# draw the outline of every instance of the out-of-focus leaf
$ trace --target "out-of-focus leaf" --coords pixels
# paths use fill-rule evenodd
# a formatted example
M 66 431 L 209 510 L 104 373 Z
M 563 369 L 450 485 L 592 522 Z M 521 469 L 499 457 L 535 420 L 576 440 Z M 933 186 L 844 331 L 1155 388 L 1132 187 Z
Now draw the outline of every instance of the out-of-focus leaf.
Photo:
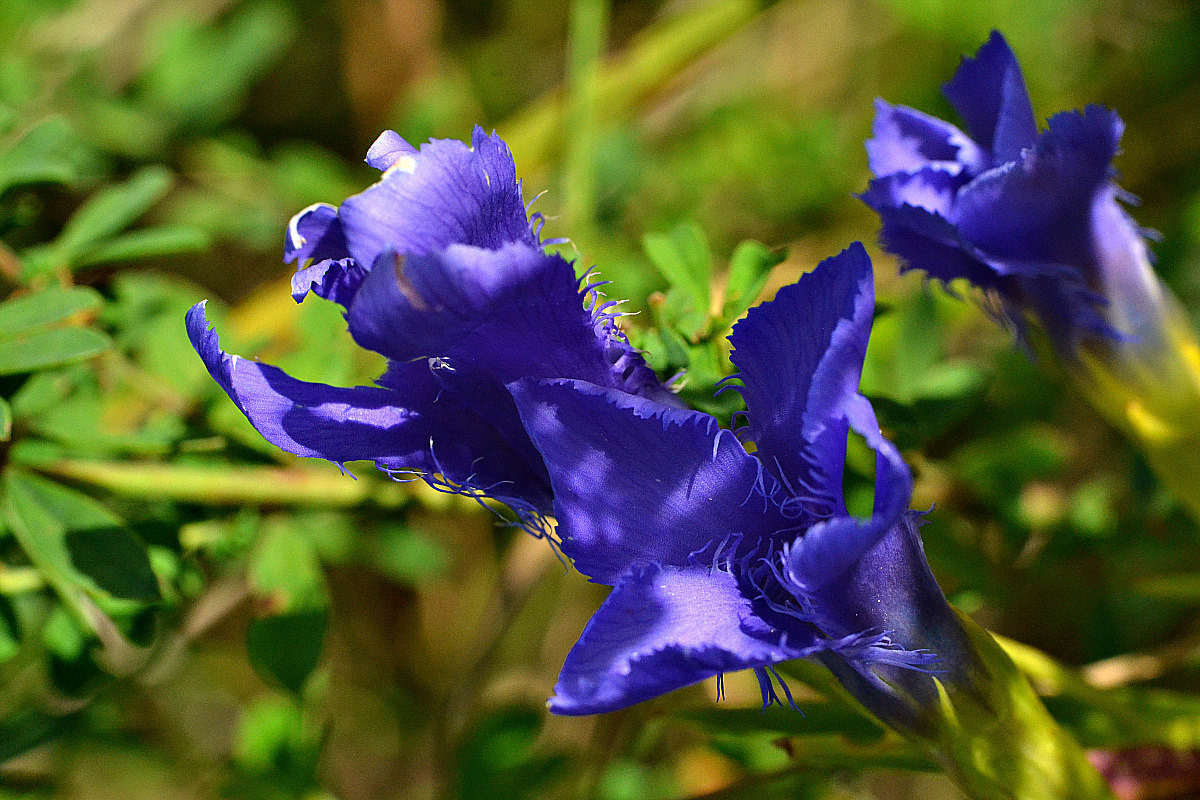
M 743 241 L 734 251 L 729 264 L 728 274 L 721 314 L 723 322 L 730 324 L 748 310 L 763 289 L 771 270 L 786 258 L 786 251 L 780 250 L 774 251 L 757 241 Z
M 249 625 L 246 639 L 251 663 L 260 674 L 294 693 L 300 693 L 307 679 L 319 661 L 328 620 L 326 586 L 312 538 L 296 534 L 285 517 L 264 526 L 250 564 L 250 581 L 262 614 Z
M 126 529 L 118 527 L 73 530 L 66 533 L 65 541 L 71 561 L 76 570 L 92 579 L 99 587 L 115 597 L 148 602 L 161 599 L 157 579 L 152 568 L 145 544 Z
M 7 400 L 0 398 L 0 441 L 6 442 L 11 440 L 13 412 L 11 406 Z
M 98 354 L 111 346 L 111 341 L 107 335 L 90 328 L 68 327 L 40 331 L 18 339 L 0 340 L 0 374 L 17 374 L 75 362 Z
M 74 213 L 56 240 L 49 244 L 28 250 L 23 255 L 25 277 L 77 266 L 93 248 L 118 234 L 140 217 L 167 193 L 173 182 L 173 175 L 165 167 L 155 165 L 144 167 L 122 183 L 106 186 L 95 193 Z
M 64 117 L 51 117 L 36 124 L 11 145 L 0 152 L 0 195 L 16 186 L 42 183 L 70 184 L 78 178 L 79 159 L 78 155 L 79 143 L 69 122 Z
M 300 708 L 288 698 L 277 696 L 266 696 L 249 704 L 241 718 L 235 739 L 233 755 L 243 768 L 257 772 L 267 772 L 280 760 L 279 756 L 297 747 L 302 738 L 303 720 Z
M 1183 573 L 1179 574 L 1157 576 L 1138 581 L 1134 586 L 1138 593 L 1151 597 L 1185 603 L 1200 603 L 1200 573 Z
M 86 634 L 62 607 L 57 607 L 51 612 L 41 630 L 42 643 L 50 653 L 64 661 L 72 661 L 81 657 L 87 645 Z
M 685 334 L 691 335 L 703 327 L 709 312 L 712 275 L 712 257 L 705 234 L 696 224 L 691 222 L 682 224 L 665 234 L 647 234 L 643 240 L 644 249 L 652 262 L 669 283 L 668 309 Z M 672 293 L 680 298 L 678 309 L 673 308 Z
M 12 607 L 11 601 L 6 597 L 0 595 L 0 665 L 12 658 L 21 650 L 19 642 L 21 634 L 20 625 Z
M 291 613 L 276 614 L 251 620 L 247 631 L 246 644 L 251 663 L 260 674 L 273 680 L 292 693 L 300 694 L 309 676 L 318 664 L 323 647 L 324 636 L 328 625 L 328 612 L 322 608 Z
M 171 132 L 169 123 L 159 115 L 124 97 L 91 96 L 88 103 L 79 108 L 77 120 L 82 131 L 90 143 L 106 153 L 122 156 L 136 162 L 149 162 L 159 159 L 168 146 L 168 139 Z
M 975 363 L 959 360 L 944 360 L 922 371 L 921 377 L 914 382 L 914 395 L 920 399 L 941 400 L 952 400 L 980 392 L 984 387 L 988 377 L 987 373 Z
M 441 576 L 450 565 L 451 558 L 445 547 L 436 540 L 405 527 L 392 525 L 385 527 L 381 534 L 374 562 L 383 573 L 403 584 L 419 585 Z
M 533 708 L 522 706 L 511 706 L 496 710 L 479 720 L 462 745 L 460 750 L 458 785 L 455 795 L 463 800 L 489 800 L 496 797 L 519 799 L 545 796 L 550 785 L 562 775 L 567 764 L 566 756 L 560 754 L 542 755 L 535 750 L 534 743 L 543 722 L 543 715 Z
M 678 718 L 696 723 L 712 732 L 727 734 L 770 732 L 794 736 L 808 736 L 840 734 L 855 742 L 866 743 L 879 740 L 887 733 L 883 726 L 855 709 L 823 701 L 800 701 L 796 703 L 801 713 L 775 705 L 765 710 L 759 708 L 703 708 L 685 709 L 673 714 Z
M 264 526 L 249 565 L 250 583 L 256 594 L 272 612 L 290 612 L 325 607 L 327 600 L 325 584 L 318 556 L 312 540 L 304 536 L 296 536 L 287 517 L 273 519 Z
M 33 710 L 22 710 L 0 720 L 0 765 L 5 762 L 48 740 L 55 738 L 70 724 L 71 717 L 57 717 Z
M 1116 533 L 1118 524 L 1116 512 L 1113 506 L 1113 488 L 1105 481 L 1097 479 L 1087 482 L 1076 488 L 1072 495 L 1070 503 L 1070 518 L 1073 528 L 1082 535 L 1095 538 L 1107 537 Z
M 297 21 L 289 6 L 281 2 L 261 0 L 242 5 L 218 26 L 203 24 L 191 15 L 181 15 L 161 34 L 157 56 L 143 80 L 143 101 L 160 109 L 161 115 L 175 118 L 178 125 L 210 128 L 237 112 L 245 92 L 252 82 L 281 55 L 297 31 Z
M 13 396 L 11 402 L 14 416 L 19 419 L 32 417 L 41 413 L 65 399 L 79 383 L 90 376 L 80 365 L 70 368 L 32 374 Z
M 73 215 L 56 241 L 56 247 L 61 248 L 74 259 L 82 255 L 84 249 L 121 232 L 141 216 L 167 193 L 173 182 L 173 175 L 164 166 L 152 165 L 141 169 L 124 182 L 106 187 L 92 195 Z
M 91 249 L 75 261 L 75 268 L 84 268 L 108 263 L 156 257 L 179 255 L 203 251 L 209 247 L 211 242 L 207 234 L 197 228 L 182 226 L 170 226 L 141 229 L 118 236 Z
M 116 344 L 148 378 L 156 379 L 186 398 L 192 398 L 203 392 L 211 392 L 214 385 L 186 336 L 179 336 L 179 321 L 190 307 L 203 295 L 198 288 L 178 278 L 147 272 L 123 272 L 114 277 L 111 286 L 114 299 L 101 310 L 101 320 L 113 329 Z M 222 330 L 225 311 L 220 303 L 210 302 L 208 308 L 215 325 Z
M 96 309 L 103 302 L 100 294 L 90 287 L 66 287 L 55 285 L 37 292 L 0 302 L 0 337 L 9 337 L 32 329 L 50 326 L 68 319 L 76 314 Z
M 28 558 L 69 605 L 75 606 L 78 591 L 102 592 L 112 597 L 142 601 L 159 599 L 158 589 L 144 544 L 125 529 L 122 521 L 101 504 L 76 491 L 36 476 L 10 471 L 6 478 L 3 505 L 4 519 Z

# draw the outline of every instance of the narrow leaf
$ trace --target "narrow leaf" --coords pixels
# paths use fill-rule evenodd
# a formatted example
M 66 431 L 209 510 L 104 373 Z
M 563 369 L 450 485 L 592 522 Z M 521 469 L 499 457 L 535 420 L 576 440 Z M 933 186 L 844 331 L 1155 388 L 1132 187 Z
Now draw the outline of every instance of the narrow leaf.
M 164 166 L 144 167 L 124 182 L 104 188 L 94 194 L 75 212 L 54 244 L 54 248 L 62 252 L 69 264 L 84 256 L 89 247 L 119 233 L 140 217 L 165 195 L 173 181 L 173 176 Z
M 78 178 L 77 151 L 79 143 L 68 121 L 62 117 L 51 117 L 36 124 L 0 155 L 0 194 L 14 187 L 42 183 L 69 184 Z
M 69 327 L 41 331 L 20 339 L 0 341 L 0 374 L 13 374 L 38 370 L 70 363 L 96 355 L 111 346 L 111 340 L 104 334 L 91 328 Z
M 126 529 L 119 527 L 102 527 L 69 531 L 65 536 L 65 542 L 72 564 L 77 571 L 89 577 L 102 589 L 115 597 L 148 602 L 161 600 L 158 582 L 151 566 L 145 544 Z
M 712 258 L 705 235 L 697 225 L 691 222 L 682 224 L 665 234 L 647 234 L 643 240 L 644 249 L 651 260 L 672 287 L 683 293 L 697 312 L 708 312 L 712 271 Z
M 300 694 L 308 678 L 319 662 L 328 621 L 328 612 L 322 608 L 282 614 L 252 620 L 247 631 L 246 645 L 251 663 L 260 675 L 279 684 L 292 693 Z
M 754 303 L 765 284 L 771 270 L 786 258 L 786 251 L 774 251 L 757 241 L 745 241 L 737 246 L 731 258 L 722 310 L 722 319 L 728 324 L 734 321 L 749 309 Z
M 50 326 L 68 319 L 76 314 L 96 309 L 103 301 L 99 293 L 89 287 L 66 287 L 55 285 L 35 293 L 7 300 L 0 304 L 0 337 L 10 336 L 32 329 Z
M 144 543 L 123 527 L 122 521 L 100 503 L 74 490 L 35 476 L 14 472 L 6 478 L 2 515 L 28 558 L 67 603 L 74 608 L 77 602 L 76 591 L 81 590 L 91 593 L 101 591 L 114 597 L 142 601 L 154 601 L 159 597 L 157 584 Z M 87 618 L 76 611 L 77 618 Z
M 110 241 L 97 245 L 75 261 L 75 268 L 80 269 L 115 262 L 199 252 L 208 248 L 211 243 L 208 235 L 199 229 L 185 226 L 172 226 L 141 229 L 124 234 Z

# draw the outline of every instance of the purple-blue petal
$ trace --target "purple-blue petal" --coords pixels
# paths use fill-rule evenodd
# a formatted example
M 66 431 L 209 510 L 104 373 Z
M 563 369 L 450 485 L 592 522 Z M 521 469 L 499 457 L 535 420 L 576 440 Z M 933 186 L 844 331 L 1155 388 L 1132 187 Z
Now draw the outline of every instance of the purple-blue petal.
M 549 482 L 542 464 L 523 433 L 515 445 L 505 423 L 516 418 L 515 409 L 499 407 L 482 414 L 458 399 L 462 394 L 448 389 L 427 362 L 392 363 L 377 387 L 340 388 L 293 379 L 279 369 L 222 352 L 215 331 L 209 331 L 202 302 L 187 312 L 187 329 L 193 345 L 213 377 L 264 438 L 287 452 L 337 462 L 370 460 L 389 472 L 408 471 L 442 475 L 442 482 L 475 490 L 517 506 L 550 512 Z
M 849 427 L 860 435 L 876 453 L 875 494 L 872 515 L 866 519 L 842 516 L 819 523 L 811 528 L 789 548 L 786 559 L 789 573 L 799 593 L 808 595 L 815 590 L 842 580 L 847 572 L 894 526 L 909 505 L 912 491 L 912 475 L 896 447 L 882 435 L 869 401 L 857 394 L 846 406 Z
M 958 687 L 973 681 L 972 670 L 977 668 L 970 644 L 954 609 L 950 606 L 929 567 L 919 536 L 920 513 L 907 511 L 839 580 L 812 591 L 814 606 L 821 610 L 823 624 L 833 630 L 873 630 L 885 632 L 887 642 L 897 650 L 892 654 L 876 651 L 867 670 L 862 660 L 848 659 L 836 652 L 821 654 L 820 658 L 861 702 L 886 723 L 909 731 L 918 727 L 926 711 L 938 702 L 938 681 Z M 904 664 L 905 654 L 917 665 L 927 668 L 914 670 Z
M 733 574 L 705 567 L 682 567 L 645 564 L 633 567 L 617 581 L 616 587 L 593 617 L 567 657 L 549 705 L 552 713 L 574 715 L 613 711 L 725 672 L 768 665 L 810 654 L 813 650 L 780 644 L 779 634 L 755 615 L 744 588 Z
M 296 302 L 300 302 L 310 293 L 349 308 L 363 280 L 366 276 L 366 271 L 355 261 L 349 257 L 341 259 L 327 259 L 315 263 L 294 273 L 291 280 L 291 293 Z
M 881 217 L 880 242 L 886 250 L 900 258 L 902 271 L 916 269 L 924 271 L 931 277 L 947 283 L 963 277 L 981 289 L 1001 289 L 1004 284 L 1001 271 L 962 239 L 957 228 L 943 216 L 918 206 L 906 204 L 896 205 L 871 205 Z M 870 205 L 873 201 L 868 191 L 863 197 Z
M 874 310 L 873 278 L 870 261 L 861 244 L 855 243 L 838 255 L 825 260 L 797 282 L 780 290 L 773 301 L 759 305 L 734 327 L 729 339 L 733 347 L 730 358 L 739 370 L 748 418 L 748 436 L 755 442 L 757 457 L 793 495 L 810 499 L 819 517 L 846 513 L 842 498 L 842 474 L 845 455 L 848 416 L 855 401 Z
M 187 314 L 187 330 L 193 345 L 213 377 L 266 440 L 287 451 L 302 456 L 322 458 L 339 463 L 356 460 L 386 460 L 391 463 L 422 464 L 432 430 L 420 412 L 401 401 L 407 398 L 396 392 L 374 387 L 341 388 L 296 380 L 274 367 L 222 352 L 216 332 L 208 330 L 204 302 L 195 305 Z
M 494 250 L 457 244 L 430 254 L 401 257 L 385 255 L 363 283 L 347 316 L 350 332 L 359 344 L 399 361 L 438 356 L 454 366 L 466 366 L 493 377 L 500 384 L 528 377 L 571 377 L 638 393 L 668 394 L 608 318 L 590 310 L 569 262 L 536 246 L 513 243 Z
M 337 209 L 326 203 L 316 203 L 300 211 L 290 220 L 285 237 L 284 262 L 294 262 L 301 267 L 309 260 L 318 261 L 329 259 L 341 259 L 348 256 L 345 240 Z
M 911 172 L 935 165 L 944 171 L 956 175 L 963 172 L 973 175 L 986 169 L 990 159 L 973 140 L 952 124 L 907 107 L 891 105 L 881 99 L 877 99 L 872 139 L 866 143 L 869 164 L 873 174 L 881 176 L 896 173 Z
M 456 243 L 495 250 L 514 241 L 536 246 L 537 239 L 530 224 L 510 151 L 497 135 L 488 136 L 477 128 L 473 138 L 473 148 L 458 140 L 433 140 L 421 146 L 418 152 L 401 155 L 372 187 L 345 200 L 339 211 L 350 255 L 361 264 L 372 264 L 387 251 L 405 255 L 430 253 Z
M 1119 204 L 1116 196 L 1119 190 L 1113 185 L 1096 199 L 1092 209 L 1093 245 L 1096 255 L 1096 282 L 1107 301 L 1104 317 L 1110 325 L 1147 353 L 1163 352 L 1162 348 L 1171 346 L 1165 341 L 1163 320 L 1173 314 L 1168 308 L 1172 302 L 1152 269 L 1151 258 L 1142 230 Z
M 1021 70 L 1014 54 L 1001 34 L 994 30 L 989 39 L 979 50 L 974 58 L 965 57 L 955 75 L 943 88 L 945 96 L 966 123 L 968 131 L 983 150 L 990 151 L 997 163 L 1017 159 L 1022 150 L 1033 145 L 1037 137 L 1037 126 Z
M 1123 124 L 1113 111 L 1092 105 L 1081 112 L 1065 112 L 1055 115 L 1033 149 L 1026 151 L 1019 160 L 983 174 L 961 190 L 956 207 L 956 223 L 965 240 L 997 260 L 1015 259 L 1026 262 L 1069 265 L 1083 271 L 1093 264 L 1091 212 L 1093 204 L 1110 185 L 1112 177 L 1111 161 L 1118 151 Z
M 526 429 L 543 457 L 553 486 L 562 550 L 582 573 L 600 583 L 612 583 L 632 565 L 656 562 L 679 567 L 701 562 L 710 566 L 722 551 L 729 555 L 739 544 L 767 538 L 794 525 L 768 497 L 771 480 L 729 431 L 722 431 L 708 414 L 670 408 L 646 399 L 580 381 L 544 380 L 510 384 Z
M 936 167 L 926 167 L 915 171 L 889 174 L 873 179 L 860 197 L 867 205 L 878 212 L 907 205 L 922 209 L 948 219 L 954 215 L 956 196 L 964 182 L 961 176 Z
M 391 167 L 403 156 L 415 156 L 419 151 L 393 130 L 384 130 L 370 147 L 365 158 L 366 163 L 372 167 L 381 171 L 385 171 Z

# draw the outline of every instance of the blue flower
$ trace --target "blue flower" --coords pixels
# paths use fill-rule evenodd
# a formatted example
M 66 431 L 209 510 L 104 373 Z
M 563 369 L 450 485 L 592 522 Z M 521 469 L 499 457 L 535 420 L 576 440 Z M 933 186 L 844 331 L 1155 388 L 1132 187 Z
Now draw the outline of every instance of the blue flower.
M 915 713 L 907 696 L 937 697 L 928 667 L 937 655 L 951 661 L 964 645 L 954 615 L 926 565 L 917 530 L 920 514 L 909 511 L 912 477 L 896 448 L 882 435 L 871 405 L 857 390 L 874 308 L 873 276 L 865 250 L 857 243 L 748 313 L 729 335 L 746 410 L 740 439 L 753 443 L 753 454 L 708 414 L 665 407 L 653 400 L 579 380 L 524 380 L 512 387 L 522 418 L 549 470 L 561 549 L 590 580 L 615 587 L 566 659 L 549 708 L 559 714 L 588 714 L 618 709 L 712 676 L 750 667 L 757 671 L 765 703 L 778 699 L 771 678 L 773 664 L 815 655 L 832 664 L 883 719 L 909 721 Z M 863 520 L 849 514 L 841 491 L 847 438 L 853 430 L 877 453 L 873 513 Z
M 617 328 L 612 304 L 599 302 L 594 286 L 580 284 L 569 261 L 545 251 L 540 240 L 541 217 L 528 214 L 510 152 L 500 137 L 475 129 L 471 146 L 455 140 L 434 140 L 417 149 L 389 130 L 369 150 L 367 162 L 383 171 L 380 181 L 336 208 L 321 203 L 299 212 L 288 227 L 284 258 L 299 265 L 291 286 L 298 302 L 311 292 L 343 306 L 351 337 L 361 346 L 386 355 L 389 366 L 374 386 L 343 388 L 296 380 L 274 367 L 223 353 L 199 303 L 187 315 L 188 334 L 211 374 L 265 438 L 288 452 L 338 462 L 370 460 L 388 473 L 418 473 L 440 488 L 494 497 L 508 503 L 528 523 L 551 509 L 551 489 L 546 468 L 523 428 L 506 385 L 523 377 L 575 378 L 668 403 L 677 403 Z
M 883 246 L 902 260 L 904 269 L 919 269 L 945 283 L 961 277 L 983 290 L 1003 319 L 1022 332 L 1028 314 L 1038 321 L 1059 353 L 1070 360 L 1084 344 L 1140 340 L 1152 346 L 1159 338 L 1164 297 L 1151 269 L 1142 232 L 1122 209 L 1111 163 L 1118 151 L 1124 124 L 1114 112 L 1096 105 L 1052 116 L 1039 134 L 1020 68 L 1004 38 L 995 31 L 973 59 L 966 58 L 943 92 L 966 124 L 967 131 L 913 109 L 877 101 L 874 138 L 867 143 L 870 166 L 875 177 L 861 198 L 881 216 Z

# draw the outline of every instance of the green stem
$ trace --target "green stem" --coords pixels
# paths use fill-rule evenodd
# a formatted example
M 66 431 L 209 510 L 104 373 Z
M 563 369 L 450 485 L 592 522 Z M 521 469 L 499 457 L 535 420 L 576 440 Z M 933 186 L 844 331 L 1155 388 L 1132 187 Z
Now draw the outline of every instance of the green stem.
M 788 664 L 788 671 L 826 695 L 872 715 L 915 744 L 946 771 L 968 797 L 978 800 L 1113 800 L 1108 785 L 1089 762 L 1082 748 L 1050 715 L 1020 669 L 990 634 L 947 605 L 945 613 L 932 627 L 955 656 L 944 672 L 925 675 L 907 670 L 876 668 L 873 674 L 865 676 L 833 659 L 826 662 L 837 677 L 818 674 L 815 665 Z
M 396 508 L 414 500 L 414 491 L 408 486 L 365 477 L 355 480 L 331 470 L 238 466 L 186 466 L 171 464 L 116 462 L 58 458 L 21 463 L 41 473 L 133 498 L 161 499 L 215 506 L 272 505 L 299 507 L 345 508 L 369 503 L 384 508 Z
M 1185 313 L 1164 285 L 1159 287 L 1162 299 L 1162 312 L 1153 335 L 1146 334 L 1143 341 L 1092 343 L 1082 349 L 1078 361 L 1066 364 L 1066 370 L 1092 404 L 1141 449 L 1158 478 L 1200 523 L 1200 475 L 1196 455 L 1200 450 L 1200 343 Z
M 967 683 L 956 685 L 938 683 L 941 704 L 930 717 L 930 734 L 917 737 L 970 797 L 992 800 L 1057 800 L 1113 797 L 1109 786 L 1089 762 L 1082 748 L 1048 713 L 1028 681 L 1010 657 L 988 633 L 960 613 L 959 617 L 975 658 Z
M 601 61 L 607 36 L 609 13 L 607 0 L 575 0 L 571 5 L 567 73 L 568 99 L 563 121 L 563 139 L 568 143 L 564 180 L 566 190 L 564 207 L 569 230 L 586 241 L 588 231 L 595 219 L 596 176 L 593 167 L 597 133 L 597 99 Z
M 762 10 L 763 4 L 754 0 L 716 0 L 651 26 L 641 33 L 627 51 L 601 68 L 597 76 L 594 99 L 597 109 L 602 110 L 602 122 L 622 119 L 684 68 L 740 30 Z M 546 165 L 562 143 L 565 104 L 562 92 L 555 92 L 507 121 L 500 129 L 515 155 L 519 170 L 531 173 Z

